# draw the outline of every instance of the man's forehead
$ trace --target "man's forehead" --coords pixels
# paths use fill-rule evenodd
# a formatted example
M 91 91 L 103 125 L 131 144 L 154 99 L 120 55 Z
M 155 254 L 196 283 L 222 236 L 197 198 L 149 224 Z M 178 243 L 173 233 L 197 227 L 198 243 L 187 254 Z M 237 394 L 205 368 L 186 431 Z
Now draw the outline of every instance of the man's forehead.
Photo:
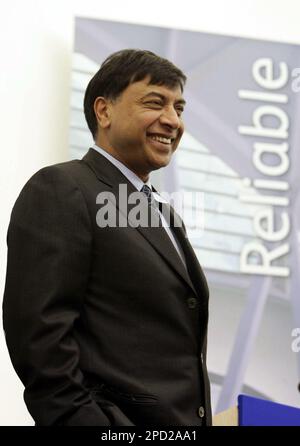
M 150 96 L 151 94 L 155 95 L 156 93 L 164 96 L 171 97 L 177 100 L 183 100 L 180 84 L 177 84 L 173 86 L 161 85 L 150 83 L 148 79 L 144 79 L 144 80 L 132 83 L 129 87 L 131 87 L 131 92 L 136 95 L 142 97 L 146 96 Z

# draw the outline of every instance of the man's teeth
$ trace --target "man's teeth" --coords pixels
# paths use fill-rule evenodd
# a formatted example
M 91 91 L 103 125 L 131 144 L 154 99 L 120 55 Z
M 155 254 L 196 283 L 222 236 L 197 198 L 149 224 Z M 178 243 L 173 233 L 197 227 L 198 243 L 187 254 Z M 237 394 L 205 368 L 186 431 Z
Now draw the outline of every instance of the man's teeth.
M 171 140 L 172 139 L 163 137 L 159 136 L 156 136 L 154 135 L 149 137 L 152 139 L 166 144 L 171 144 Z

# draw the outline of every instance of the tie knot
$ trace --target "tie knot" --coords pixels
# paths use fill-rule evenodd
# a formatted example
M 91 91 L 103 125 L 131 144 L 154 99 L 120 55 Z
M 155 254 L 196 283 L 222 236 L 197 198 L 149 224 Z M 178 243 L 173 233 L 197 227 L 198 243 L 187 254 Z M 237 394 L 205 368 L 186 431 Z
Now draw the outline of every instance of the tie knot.
M 145 184 L 142 188 L 141 191 L 142 192 L 146 195 L 148 202 L 150 205 L 153 204 L 154 199 L 151 188 L 149 186 Z

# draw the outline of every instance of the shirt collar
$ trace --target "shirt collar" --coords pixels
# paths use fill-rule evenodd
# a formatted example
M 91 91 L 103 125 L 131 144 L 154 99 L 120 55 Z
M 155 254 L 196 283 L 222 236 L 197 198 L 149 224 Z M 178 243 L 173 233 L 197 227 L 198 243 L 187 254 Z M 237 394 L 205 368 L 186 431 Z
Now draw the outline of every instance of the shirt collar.
M 141 191 L 142 187 L 145 185 L 149 186 L 152 191 L 152 184 L 151 186 L 150 176 L 146 182 L 143 182 L 137 175 L 121 162 L 114 157 L 102 148 L 95 144 L 92 147 L 92 148 L 107 159 L 120 170 L 123 174 L 133 185 L 138 191 Z M 167 201 L 156 192 L 153 192 L 154 199 L 159 202 L 166 203 Z

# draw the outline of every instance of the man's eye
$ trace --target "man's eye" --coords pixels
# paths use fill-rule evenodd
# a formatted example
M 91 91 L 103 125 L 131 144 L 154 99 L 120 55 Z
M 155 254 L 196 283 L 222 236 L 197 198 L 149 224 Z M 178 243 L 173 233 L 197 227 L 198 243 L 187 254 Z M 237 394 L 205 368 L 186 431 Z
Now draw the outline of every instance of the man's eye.
M 156 107 L 162 107 L 162 103 L 158 101 L 150 101 L 146 102 L 146 105 L 148 105 Z
M 184 112 L 184 108 L 180 107 L 176 109 L 177 113 L 180 115 Z

